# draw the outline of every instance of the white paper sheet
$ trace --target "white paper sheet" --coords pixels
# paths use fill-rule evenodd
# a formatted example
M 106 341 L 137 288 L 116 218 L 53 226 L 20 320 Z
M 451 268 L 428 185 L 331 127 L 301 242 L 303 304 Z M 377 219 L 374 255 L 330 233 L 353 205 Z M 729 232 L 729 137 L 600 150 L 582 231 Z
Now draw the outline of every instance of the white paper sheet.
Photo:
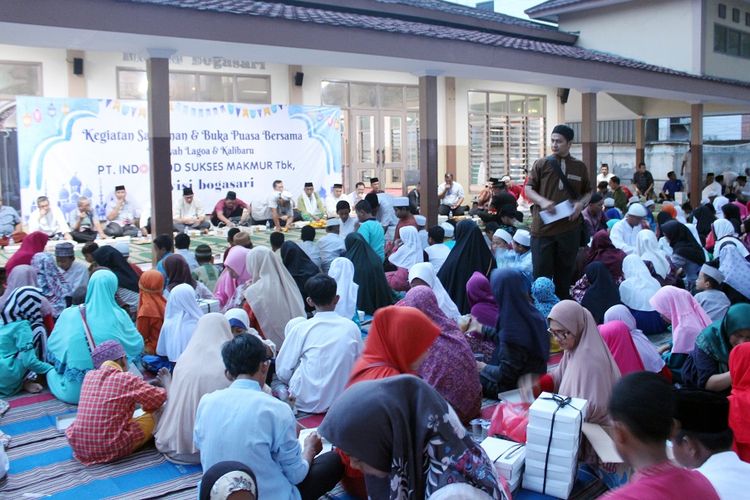
M 553 214 L 548 211 L 540 211 L 540 215 L 541 219 L 544 224 L 548 224 L 562 219 L 567 218 L 573 213 L 574 209 L 574 204 L 569 200 L 565 200 L 555 205 L 555 213 Z
M 317 428 L 312 428 L 308 429 L 302 429 L 299 434 L 298 439 L 300 447 L 304 449 L 304 442 L 308 435 L 317 431 Z M 322 451 L 319 453 L 325 453 L 331 451 L 333 447 L 331 443 L 326 440 L 321 436 L 322 444 Z
M 605 463 L 622 463 L 624 462 L 617 451 L 614 441 L 612 439 L 600 425 L 586 422 L 582 424 L 582 432 L 587 438 L 601 460 Z

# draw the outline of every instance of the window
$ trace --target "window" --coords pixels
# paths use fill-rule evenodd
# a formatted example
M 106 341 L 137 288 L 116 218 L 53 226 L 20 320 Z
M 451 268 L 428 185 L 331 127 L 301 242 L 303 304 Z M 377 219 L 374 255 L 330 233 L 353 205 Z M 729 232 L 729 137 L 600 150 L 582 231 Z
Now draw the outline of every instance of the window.
M 718 4 L 718 17 L 721 19 L 726 19 L 726 6 L 727 5 L 719 3 L 721 4 Z
M 13 98 L 18 95 L 42 96 L 42 67 L 41 63 L 20 62 L 0 61 L 0 98 L 5 99 Z
M 746 12 L 745 15 L 745 25 L 750 27 L 750 12 Z
M 741 31 L 717 24 L 714 24 L 714 52 L 722 54 L 750 59 L 750 33 Z
M 740 10 L 737 8 L 733 8 L 732 11 L 732 21 L 736 23 L 739 23 L 740 21 Z
M 170 99 L 177 101 L 232 102 L 263 104 L 271 102 L 270 87 L 270 77 L 262 75 L 251 75 L 212 73 L 170 72 L 169 78 L 170 94 Z M 146 71 L 124 68 L 117 68 L 118 95 L 119 99 L 134 99 L 143 100 L 147 98 L 148 83 Z
M 544 155 L 545 147 L 545 97 L 516 94 L 509 94 L 494 92 L 472 91 L 468 93 L 469 129 L 469 156 L 471 185 L 481 184 L 489 177 L 501 177 L 506 174 L 520 181 L 523 177 L 523 172 L 531 167 L 533 162 Z
M 321 105 L 338 106 L 342 108 L 367 108 L 372 109 L 419 110 L 419 88 L 415 86 L 394 85 L 370 83 L 321 81 Z

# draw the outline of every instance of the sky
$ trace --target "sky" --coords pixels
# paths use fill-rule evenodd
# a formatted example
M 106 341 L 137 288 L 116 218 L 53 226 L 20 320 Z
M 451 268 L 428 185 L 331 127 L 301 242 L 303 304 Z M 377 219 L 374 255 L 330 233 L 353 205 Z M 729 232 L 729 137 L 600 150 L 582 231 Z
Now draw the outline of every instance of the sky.
M 502 13 L 513 16 L 525 19 L 530 19 L 524 14 L 524 10 L 543 2 L 545 0 L 495 0 L 495 10 Z M 446 0 L 452 3 L 473 7 L 483 0 Z

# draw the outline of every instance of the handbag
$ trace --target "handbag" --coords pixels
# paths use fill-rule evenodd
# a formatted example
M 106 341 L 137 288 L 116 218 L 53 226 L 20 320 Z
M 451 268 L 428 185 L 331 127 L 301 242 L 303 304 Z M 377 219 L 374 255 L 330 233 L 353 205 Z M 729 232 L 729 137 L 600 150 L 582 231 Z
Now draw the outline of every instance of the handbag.
M 83 305 L 79 305 L 79 312 L 80 312 L 84 329 L 84 333 L 87 341 L 87 346 L 91 355 L 93 360 L 93 351 L 96 346 L 92 333 L 86 319 L 85 305 L 81 304 Z

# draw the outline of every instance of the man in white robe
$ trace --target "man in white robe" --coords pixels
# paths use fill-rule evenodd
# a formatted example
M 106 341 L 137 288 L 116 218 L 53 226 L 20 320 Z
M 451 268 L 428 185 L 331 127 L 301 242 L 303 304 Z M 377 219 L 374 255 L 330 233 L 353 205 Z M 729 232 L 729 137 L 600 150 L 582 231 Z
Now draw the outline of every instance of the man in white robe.
M 632 203 L 628 209 L 625 218 L 618 221 L 612 228 L 610 234 L 610 238 L 614 246 L 627 254 L 635 253 L 636 249 L 637 236 L 640 231 L 648 228 L 648 223 L 644 220 L 647 214 L 647 210 L 641 203 Z

